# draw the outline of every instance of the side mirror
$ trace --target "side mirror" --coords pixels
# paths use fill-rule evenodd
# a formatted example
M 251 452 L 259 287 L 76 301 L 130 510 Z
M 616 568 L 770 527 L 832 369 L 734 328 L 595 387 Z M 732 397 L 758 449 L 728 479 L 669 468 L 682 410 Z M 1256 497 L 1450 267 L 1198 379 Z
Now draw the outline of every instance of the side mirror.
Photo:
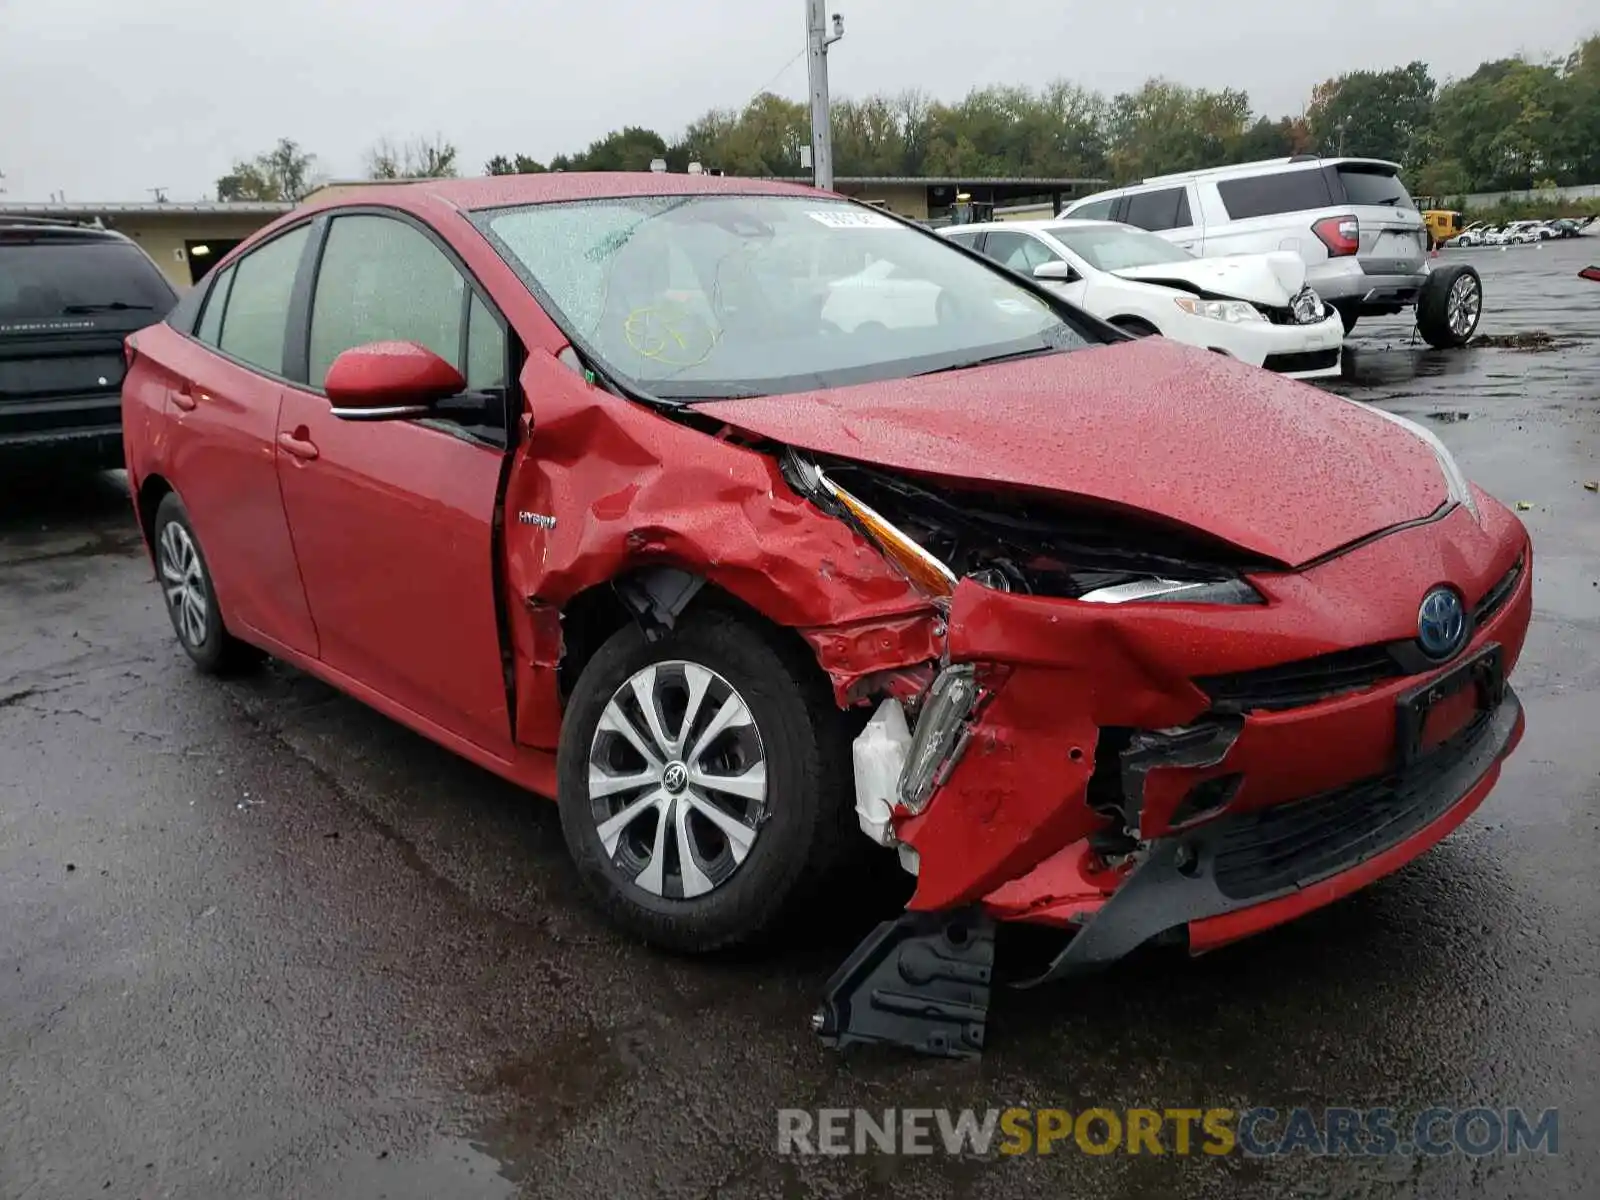
M 1033 277 L 1042 280 L 1060 282 L 1076 282 L 1081 278 L 1074 268 L 1064 261 L 1055 260 L 1038 265 L 1033 272 Z
M 465 390 L 465 380 L 457 368 L 417 342 L 374 342 L 349 349 L 336 356 L 323 385 L 331 402 L 333 416 L 348 420 L 379 420 L 406 419 L 427 415 L 432 405 Z

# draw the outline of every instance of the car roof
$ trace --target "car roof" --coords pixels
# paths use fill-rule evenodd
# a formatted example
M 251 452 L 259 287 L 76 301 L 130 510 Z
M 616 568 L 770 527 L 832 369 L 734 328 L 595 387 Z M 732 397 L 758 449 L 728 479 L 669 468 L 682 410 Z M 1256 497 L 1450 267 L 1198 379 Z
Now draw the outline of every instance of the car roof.
M 1386 160 L 1349 156 L 1325 158 L 1311 155 L 1300 155 L 1147 177 L 1138 182 L 1100 191 L 1073 200 L 1070 207 L 1077 207 L 1088 201 L 1136 193 L 1152 188 L 1175 186 L 1190 182 L 1227 179 L 1243 175 L 1267 174 L 1350 164 L 1371 167 L 1380 167 L 1398 174 L 1403 170 L 1400 164 Z
M 948 226 L 937 231 L 942 234 L 985 231 L 1029 231 L 1042 232 L 1083 227 L 1133 229 L 1138 228 L 1125 223 L 1091 219 L 1062 217 L 1058 218 L 984 222 L 955 226 Z
M 30 240 L 38 238 L 59 237 L 65 240 L 86 241 L 131 242 L 125 235 L 98 225 L 69 220 L 50 218 L 0 215 L 0 234 L 25 234 Z
M 834 193 L 820 193 L 814 188 L 800 184 L 749 178 L 649 172 L 556 172 L 540 174 L 495 176 L 461 179 L 427 179 L 368 186 L 329 195 L 325 200 L 313 196 L 300 211 L 376 204 L 406 208 L 441 204 L 461 211 L 619 197 L 702 195 L 767 195 L 845 199 Z

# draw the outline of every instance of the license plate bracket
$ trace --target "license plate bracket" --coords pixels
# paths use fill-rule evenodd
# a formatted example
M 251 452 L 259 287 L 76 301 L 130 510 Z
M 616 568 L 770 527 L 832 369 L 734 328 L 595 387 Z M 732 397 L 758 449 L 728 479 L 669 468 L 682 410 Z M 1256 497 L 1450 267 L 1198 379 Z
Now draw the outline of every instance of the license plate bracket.
M 1494 710 L 1504 699 L 1505 677 L 1502 647 L 1497 643 L 1491 643 L 1448 671 L 1405 692 L 1397 700 L 1397 725 L 1396 734 L 1398 766 L 1403 769 L 1425 755 L 1431 747 L 1425 746 L 1425 735 L 1430 711 L 1470 687 L 1475 691 L 1477 709 L 1480 713 Z

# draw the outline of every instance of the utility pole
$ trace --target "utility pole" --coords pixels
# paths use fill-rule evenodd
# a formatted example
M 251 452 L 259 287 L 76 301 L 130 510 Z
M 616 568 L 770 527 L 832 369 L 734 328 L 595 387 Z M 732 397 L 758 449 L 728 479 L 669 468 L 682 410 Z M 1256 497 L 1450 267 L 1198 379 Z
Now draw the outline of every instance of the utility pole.
M 815 185 L 818 189 L 831 190 L 834 184 L 827 57 L 828 47 L 842 38 L 844 33 L 842 14 L 832 14 L 832 34 L 828 33 L 825 0 L 807 0 L 808 70 L 810 87 L 812 134 L 812 161 Z

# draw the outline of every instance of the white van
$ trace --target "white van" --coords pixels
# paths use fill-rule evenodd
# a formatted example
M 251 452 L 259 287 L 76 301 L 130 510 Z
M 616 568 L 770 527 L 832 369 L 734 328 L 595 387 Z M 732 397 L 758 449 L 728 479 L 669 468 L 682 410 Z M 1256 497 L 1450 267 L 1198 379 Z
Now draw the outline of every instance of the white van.
M 1062 216 L 1118 221 L 1154 232 L 1202 257 L 1290 250 L 1298 252 L 1307 265 L 1307 282 L 1340 313 L 1348 333 L 1361 315 L 1391 315 L 1415 306 L 1420 334 L 1433 346 L 1461 346 L 1472 337 L 1482 313 L 1482 288 L 1476 270 L 1460 265 L 1430 273 L 1427 229 L 1400 177 L 1398 164 L 1371 159 L 1300 156 L 1150 178 L 1139 184 L 1082 198 L 1065 209 Z

